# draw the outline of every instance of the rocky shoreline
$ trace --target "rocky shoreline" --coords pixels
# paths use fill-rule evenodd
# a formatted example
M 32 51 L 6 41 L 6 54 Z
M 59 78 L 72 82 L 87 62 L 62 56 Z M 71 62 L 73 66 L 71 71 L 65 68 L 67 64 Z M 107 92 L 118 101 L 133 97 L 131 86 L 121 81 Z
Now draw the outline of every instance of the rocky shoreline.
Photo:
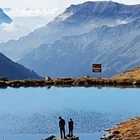
M 123 79 L 105 78 L 87 78 L 89 77 L 81 78 L 62 78 L 52 79 L 49 77 L 45 78 L 47 79 L 41 80 L 8 80 L 6 81 L 0 80 L 0 88 L 13 87 L 17 88 L 22 87 L 47 87 L 51 86 L 64 87 L 81 87 L 79 86 L 88 87 L 97 87 L 127 87 L 140 86 L 140 79 Z
M 120 123 L 120 124 L 112 129 L 106 129 L 103 131 L 107 131 L 110 133 L 106 135 L 105 135 L 100 138 L 102 140 L 140 140 L 140 117 L 136 117 L 136 118 L 129 120 L 125 122 Z M 51 136 L 45 139 L 41 139 L 44 140 L 63 140 L 61 139 L 54 136 Z M 66 137 L 64 140 L 79 140 L 79 137 L 75 136 L 73 137 Z
M 103 140 L 140 140 L 140 117 L 138 117 L 133 119 L 132 119 L 125 122 L 120 123 L 120 124 L 112 129 L 109 130 L 109 134 L 102 137 L 100 138 Z
M 22 87 L 49 87 L 53 86 L 62 87 L 81 87 L 79 86 L 86 87 L 118 87 L 123 88 L 136 87 L 140 87 L 140 67 L 137 67 L 118 75 L 111 78 L 95 78 L 87 76 L 78 78 L 60 78 L 52 79 L 51 77 L 47 77 L 43 79 L 37 80 L 9 80 L 5 77 L 0 77 L 0 88 L 13 87 L 17 88 Z
M 77 136 L 75 136 L 69 137 L 67 135 L 65 139 L 58 138 L 60 137 L 56 137 L 53 135 L 47 138 L 43 139 L 40 140 L 79 140 L 79 137 Z

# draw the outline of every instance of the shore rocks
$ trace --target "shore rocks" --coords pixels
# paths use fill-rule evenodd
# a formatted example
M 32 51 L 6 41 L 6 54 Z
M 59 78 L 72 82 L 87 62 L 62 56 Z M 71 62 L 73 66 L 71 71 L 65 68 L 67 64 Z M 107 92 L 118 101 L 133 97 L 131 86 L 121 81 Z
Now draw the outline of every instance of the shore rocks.
M 47 81 L 51 81 L 52 80 L 49 76 L 44 79 Z
M 6 77 L 0 77 L 0 81 L 8 81 L 8 78 Z
M 114 128 L 110 130 L 108 135 L 104 135 L 104 136 L 100 138 L 103 140 L 140 140 L 140 117 L 136 117 L 136 118 L 129 120 L 125 122 L 120 123 L 119 125 L 114 127 Z
M 101 139 L 104 140 L 112 140 L 113 137 L 114 139 L 115 135 L 116 134 L 107 134 L 109 135 L 102 136 Z
M 79 140 L 79 137 L 77 136 L 69 137 L 67 135 L 65 139 L 62 140 L 74 140 Z M 59 138 L 58 138 L 52 135 L 52 136 L 49 137 L 45 139 L 41 139 L 44 140 L 61 140 L 63 139 Z
M 89 78 L 89 76 L 84 76 L 84 78 Z
M 105 131 L 110 132 L 111 130 L 112 129 L 108 128 L 103 131 Z
M 114 131 L 112 134 L 116 135 L 121 133 L 118 131 Z
M 45 139 L 41 139 L 44 140 L 52 140 L 56 137 L 53 135 Z
M 99 139 L 106 140 L 121 140 L 118 138 L 118 134 L 120 134 L 120 132 L 116 130 L 116 131 L 111 132 L 111 130 L 112 129 L 108 128 L 103 131 L 106 131 L 110 133 L 108 134 L 103 136 Z
M 47 77 L 43 80 L 18 80 L 0 81 L 0 87 L 3 88 L 8 87 L 8 86 L 16 88 L 23 87 L 44 87 L 49 86 L 66 87 L 81 87 L 79 86 L 86 87 L 117 87 L 121 87 L 122 85 L 123 89 L 125 87 L 132 87 L 134 86 L 131 80 L 130 79 L 130 84 L 128 79 L 126 83 L 126 80 L 120 82 L 113 79 L 107 78 L 101 78 L 103 79 L 97 78 L 62 78 L 52 79 L 49 77 Z M 137 79 L 137 87 L 140 86 L 140 81 L 139 79 L 139 83 Z
M 115 131 L 112 133 L 110 133 L 101 137 L 100 139 L 105 140 L 121 140 L 117 137 L 119 136 L 117 135 L 121 133 L 119 131 Z M 109 129 L 109 131 L 110 131 L 110 130 Z
M 0 81 L 0 88 L 4 88 L 8 86 L 4 81 Z

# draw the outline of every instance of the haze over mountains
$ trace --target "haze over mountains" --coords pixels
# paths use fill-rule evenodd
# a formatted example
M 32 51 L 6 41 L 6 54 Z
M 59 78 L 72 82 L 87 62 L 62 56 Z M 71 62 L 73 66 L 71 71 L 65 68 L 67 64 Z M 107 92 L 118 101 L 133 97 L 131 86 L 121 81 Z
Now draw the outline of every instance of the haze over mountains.
M 58 16 L 51 22 L 42 28 L 38 29 L 26 36 L 21 38 L 17 41 L 13 40 L 0 44 L 0 51 L 1 51 L 13 60 L 17 61 L 22 64 L 31 69 L 35 70 L 39 75 L 44 76 L 48 75 L 54 77 L 75 77 L 87 75 L 92 76 L 93 74 L 90 66 L 94 63 L 103 63 L 103 76 L 109 77 L 122 72 L 126 70 L 136 66 L 140 64 L 138 51 L 139 49 L 140 43 L 139 39 L 140 35 L 140 5 L 127 5 L 111 2 L 86 2 L 82 4 L 76 5 L 72 5 L 66 9 L 63 13 Z
M 28 34 L 36 29 L 44 26 L 49 22 L 53 20 L 61 11 L 59 9 L 53 8 L 55 9 L 51 9 L 41 8 L 43 9 L 35 8 L 37 9 L 29 8 L 3 8 L 3 10 L 7 16 L 8 15 L 12 20 L 12 23 L 8 24 L 4 23 L 1 25 L 0 26 L 0 43 L 5 42 L 6 42 L 12 39 L 17 40 L 21 37 L 28 35 Z
M 35 72 L 30 70 L 19 64 L 12 61 L 1 53 L 0 54 L 0 77 L 2 76 L 6 77 L 11 80 L 20 79 L 20 80 L 25 79 L 37 79 L 42 78 L 35 73 Z M 5 14 L 1 8 L 0 11 L 0 24 L 10 24 L 12 21 L 12 19 Z M 2 39 L 2 36 L 1 37 Z
M 12 40 L 6 43 L 4 43 L 0 44 L 0 51 L 1 51 L 10 58 L 15 61 L 20 59 L 27 53 L 43 44 L 53 43 L 55 41 L 62 38 L 62 37 L 67 36 L 76 35 L 90 31 L 92 28 L 99 27 L 103 25 L 113 26 L 116 25 L 129 22 L 140 17 L 140 6 L 138 5 L 130 6 L 113 2 L 87 2 L 82 4 L 76 5 L 72 5 L 68 8 L 60 15 L 57 17 L 51 22 L 42 28 L 38 29 L 26 36 L 21 38 L 17 41 Z
M 92 30 L 88 33 L 76 36 L 64 37 L 60 40 L 56 41 L 50 45 L 43 45 L 29 53 L 25 55 L 25 57 L 18 62 L 22 64 L 31 69 L 33 69 L 39 74 L 43 76 L 48 75 L 55 77 L 67 77 L 74 76 L 72 77 L 88 75 L 92 76 L 93 74 L 91 70 L 92 63 L 99 63 L 103 64 L 103 71 L 102 75 L 108 77 L 112 76 L 121 72 L 127 69 L 133 68 L 135 66 L 140 65 L 139 50 L 140 52 L 140 20 L 136 20 L 132 22 L 124 25 L 120 25 L 113 27 L 103 26 Z

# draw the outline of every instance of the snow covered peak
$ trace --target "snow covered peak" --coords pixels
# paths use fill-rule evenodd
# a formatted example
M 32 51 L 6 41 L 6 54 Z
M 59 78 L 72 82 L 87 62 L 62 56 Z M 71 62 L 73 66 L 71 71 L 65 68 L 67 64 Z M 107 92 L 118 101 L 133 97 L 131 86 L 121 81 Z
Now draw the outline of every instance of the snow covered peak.
M 87 12 L 87 9 L 93 10 L 92 11 L 93 12 L 96 12 L 106 8 L 108 9 L 111 8 L 122 8 L 120 7 L 124 6 L 124 4 L 116 3 L 118 2 L 106 1 L 99 1 L 93 2 L 89 1 L 87 2 L 86 2 L 82 4 L 75 5 L 71 5 L 71 6 L 67 8 L 65 12 L 67 13 L 68 12 L 74 12 L 74 13 L 79 11 L 82 10 L 86 10 Z M 91 11 L 89 11 L 90 13 Z
M 140 5 L 125 5 L 120 3 L 109 1 L 101 1 L 91 2 L 89 1 L 82 4 L 74 5 L 72 5 L 65 10 L 64 14 L 67 13 L 73 13 L 72 19 L 73 18 L 74 18 L 81 21 L 82 20 L 90 19 L 97 18 L 113 18 L 117 19 L 117 18 L 121 19 L 133 17 L 139 17 L 140 15 Z

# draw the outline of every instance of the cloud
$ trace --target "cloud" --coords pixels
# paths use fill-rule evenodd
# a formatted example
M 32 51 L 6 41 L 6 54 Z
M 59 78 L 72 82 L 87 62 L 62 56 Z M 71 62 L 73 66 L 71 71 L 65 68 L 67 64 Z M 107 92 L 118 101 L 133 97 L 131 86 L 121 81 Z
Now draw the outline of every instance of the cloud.
M 55 7 L 61 8 L 65 8 L 72 4 L 82 3 L 83 2 L 88 1 L 86 0 L 1 0 L 1 7 L 6 7 L 19 8 L 24 7 L 39 8 L 44 8 L 44 7 L 49 9 Z M 140 0 L 113 0 L 113 1 L 129 4 L 140 4 Z M 93 1 L 100 1 L 98 0 L 90 0 Z M 105 0 L 108 1 L 110 0 Z
M 49 10 L 45 8 L 37 8 L 39 9 L 31 8 L 3 8 L 4 12 L 11 18 L 13 22 L 10 24 L 6 24 L 4 23 L 0 25 L 0 43 L 3 42 L 5 42 L 11 39 L 16 39 L 16 40 L 23 36 L 25 36 L 32 32 L 36 29 L 44 26 L 49 22 L 53 20 L 59 13 L 60 15 L 59 9 L 53 8 Z
M 0 43 L 2 42 L 6 42 L 12 39 L 15 39 L 16 40 L 23 36 L 25 36 L 31 32 L 32 30 L 27 28 L 27 27 L 24 26 L 15 22 L 10 23 L 12 24 L 8 24 L 4 23 L 0 25 Z
M 23 9 L 14 9 L 4 8 L 5 13 L 11 17 L 42 17 L 51 16 L 52 14 L 52 16 L 57 14 L 59 11 L 59 9 L 55 8 L 49 10 L 44 8 L 40 9 L 27 8 Z
M 25 36 L 32 32 L 36 29 L 44 26 L 51 21 L 59 14 L 60 14 L 58 9 L 54 8 L 49 10 L 45 8 L 40 9 L 30 8 L 21 8 L 16 9 L 12 8 L 3 8 L 4 12 L 11 18 L 13 22 L 10 24 L 6 24 L 4 23 L 0 25 L 0 43 L 8 41 L 12 39 L 16 39 L 16 40 L 23 36 Z
M 18 31 L 18 29 L 14 23 L 9 24 L 5 23 L 1 24 L 0 27 L 1 27 L 3 31 L 10 32 L 15 32 L 17 29 Z

